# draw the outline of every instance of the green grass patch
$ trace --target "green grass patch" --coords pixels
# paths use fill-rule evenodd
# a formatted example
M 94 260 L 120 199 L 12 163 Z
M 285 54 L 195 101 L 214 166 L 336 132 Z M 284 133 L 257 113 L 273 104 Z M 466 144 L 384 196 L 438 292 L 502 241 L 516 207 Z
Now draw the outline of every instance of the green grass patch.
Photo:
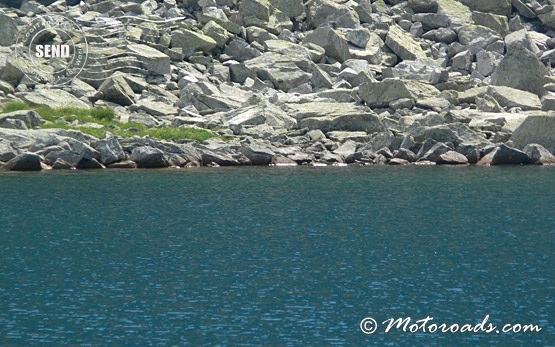
M 74 129 L 98 138 L 103 138 L 106 130 L 121 137 L 144 136 L 148 136 L 159 139 L 166 140 L 195 140 L 201 142 L 213 137 L 221 137 L 209 131 L 201 129 L 187 128 L 173 128 L 169 127 L 157 128 L 149 128 L 142 124 L 134 123 L 121 123 L 115 120 L 115 115 L 112 109 L 104 108 L 93 108 L 89 109 L 73 108 L 65 108 L 53 109 L 47 106 L 34 107 L 24 102 L 15 101 L 7 103 L 2 106 L 2 113 L 32 109 L 36 110 L 40 115 L 44 119 L 52 123 L 43 125 L 42 128 Z M 84 125 L 77 125 L 67 124 L 77 121 L 81 123 L 95 123 L 103 126 L 103 128 L 92 127 Z

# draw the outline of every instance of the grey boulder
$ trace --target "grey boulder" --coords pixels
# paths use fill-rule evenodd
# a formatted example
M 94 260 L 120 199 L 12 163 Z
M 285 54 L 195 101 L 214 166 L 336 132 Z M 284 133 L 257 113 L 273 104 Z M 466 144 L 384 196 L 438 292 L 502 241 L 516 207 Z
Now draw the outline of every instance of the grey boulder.
M 13 171 L 39 171 L 42 169 L 40 157 L 36 154 L 30 153 L 22 153 L 13 158 L 6 163 L 3 168 L 4 170 Z

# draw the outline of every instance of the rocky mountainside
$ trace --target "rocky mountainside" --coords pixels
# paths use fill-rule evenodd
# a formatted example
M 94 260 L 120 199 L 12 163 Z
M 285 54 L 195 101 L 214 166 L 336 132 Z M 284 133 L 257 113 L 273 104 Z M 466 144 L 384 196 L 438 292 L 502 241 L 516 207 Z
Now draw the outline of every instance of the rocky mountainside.
M 21 101 L 36 107 L 110 107 L 121 123 L 141 124 L 150 128 L 206 129 L 219 136 L 200 142 L 189 140 L 170 141 L 147 137 L 114 135 L 111 127 L 68 120 L 62 129 L 42 129 L 48 122 L 32 109 L 0 114 L 0 166 L 10 170 L 52 168 L 152 167 L 213 165 L 243 165 L 448 164 L 555 164 L 555 78 L 551 74 L 555 55 L 555 0 L 274 0 L 150 0 L 30 1 L 0 1 L 0 104 Z M 31 63 L 14 57 L 19 35 L 36 18 L 49 14 L 61 14 L 79 25 L 86 40 L 88 58 L 78 76 L 61 86 L 33 81 Z M 78 128 L 92 125 L 106 131 L 104 139 L 94 138 Z M 58 42 L 60 34 L 46 30 L 44 42 Z

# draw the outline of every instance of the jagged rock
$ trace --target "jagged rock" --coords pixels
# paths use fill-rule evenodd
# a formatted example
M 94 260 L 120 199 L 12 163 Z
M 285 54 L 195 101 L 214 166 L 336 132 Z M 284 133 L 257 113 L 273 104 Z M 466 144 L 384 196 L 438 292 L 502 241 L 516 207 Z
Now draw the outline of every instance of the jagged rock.
M 527 1 L 517 0 L 512 0 L 511 2 L 513 6 L 521 16 L 531 19 L 536 18 L 537 16 L 532 7 L 531 4 L 529 6 Z
M 240 151 L 243 154 L 251 161 L 252 165 L 269 165 L 272 161 L 276 154 L 275 152 L 265 146 L 252 144 L 241 148 Z
M 476 55 L 476 71 L 481 75 L 485 77 L 489 76 L 494 72 L 496 67 L 499 63 L 503 57 L 502 55 L 494 52 L 489 52 L 484 50 L 480 50 Z
M 555 111 L 555 95 L 554 93 L 550 93 L 545 95 L 541 98 L 541 100 L 542 108 L 541 106 L 542 111 Z
M 359 24 L 358 14 L 353 10 L 347 6 L 335 2 L 330 0 L 319 0 L 313 2 L 309 8 L 308 15 L 309 23 L 315 28 L 328 23 L 333 22 L 337 28 L 356 28 Z
M 22 153 L 11 159 L 3 166 L 3 170 L 14 171 L 39 171 L 42 169 L 40 156 L 32 153 Z
M 138 168 L 160 168 L 167 167 L 168 165 L 164 152 L 159 149 L 148 146 L 144 146 L 140 147 L 134 148 L 131 154 L 130 159 L 136 163 Z
M 138 59 L 141 63 L 142 68 L 153 74 L 164 75 L 170 74 L 171 71 L 170 66 L 170 57 L 154 48 L 143 44 L 127 44 L 127 49 L 132 55 Z
M 202 51 L 208 53 L 217 46 L 217 42 L 212 38 L 200 32 L 195 32 L 190 30 L 184 29 L 180 29 L 172 31 L 171 42 L 171 48 L 179 48 L 182 50 L 182 54 L 187 58 L 193 55 L 197 51 Z
M 224 116 L 229 124 L 234 125 L 255 125 L 266 124 L 275 128 L 292 129 L 297 127 L 297 120 L 291 117 L 285 112 L 271 103 L 263 102 L 261 104 L 238 109 L 228 112 Z
M 457 147 L 457 152 L 463 155 L 467 158 L 469 164 L 474 164 L 478 162 L 480 158 L 480 152 L 476 146 L 475 145 L 467 144 L 459 144 Z
M 232 39 L 225 48 L 225 54 L 229 56 L 234 60 L 241 62 L 249 60 L 261 56 L 261 52 L 250 45 L 245 41 L 237 39 Z
M 538 144 L 529 144 L 524 147 L 523 152 L 527 154 L 530 159 L 532 164 L 543 165 L 555 165 L 555 156 L 542 146 Z
M 426 81 L 432 84 L 442 83 L 447 81 L 449 76 L 447 70 L 441 66 L 441 62 L 428 58 L 420 59 L 413 61 L 404 61 L 391 68 L 386 68 L 381 71 L 384 78 L 397 78 L 411 80 L 419 80 Z
M 99 160 L 102 164 L 107 165 L 116 162 L 124 160 L 126 156 L 117 138 L 112 136 L 105 139 L 99 140 L 95 142 L 91 143 L 91 147 L 99 152 Z
M 395 25 L 390 27 L 386 37 L 385 43 L 397 56 L 403 60 L 415 60 L 421 58 L 427 58 L 425 53 L 420 46 L 409 33 L 406 32 L 398 26 Z
M 239 13 L 243 19 L 243 23 L 247 26 L 259 24 L 263 24 L 268 22 L 270 17 L 270 1 L 266 0 L 245 0 L 240 2 L 239 7 Z
M 488 27 L 494 31 L 498 34 L 504 37 L 506 35 L 510 32 L 507 16 L 496 15 L 491 13 L 473 12 L 472 17 L 474 21 L 477 25 Z
M 520 45 L 514 45 L 509 48 L 507 53 L 497 67 L 492 77 L 492 85 L 505 86 L 530 92 L 538 95 L 542 95 L 545 78 L 548 72 L 544 64 L 530 51 Z
M 132 105 L 135 101 L 135 95 L 132 89 L 127 82 L 125 78 L 121 75 L 117 75 L 107 79 L 99 86 L 98 91 L 101 95 L 103 100 L 113 102 L 125 106 Z
M 465 25 L 459 29 L 458 34 L 458 38 L 460 43 L 470 49 L 471 53 L 475 54 L 482 49 L 487 49 L 488 46 L 494 42 L 502 38 L 493 30 L 489 28 L 483 26 L 475 25 Z
M 6 123 L 12 120 L 17 120 L 23 122 L 24 126 L 23 130 L 24 129 L 33 128 L 41 125 L 44 121 L 40 115 L 34 110 L 21 110 L 2 114 L 0 114 L 0 127 L 14 128 L 6 124 Z
M 0 138 L 0 162 L 6 162 L 10 160 L 15 157 L 16 157 L 17 153 L 17 150 L 13 148 L 12 143 L 9 141 Z
M 10 46 L 15 43 L 18 35 L 18 31 L 17 26 L 15 20 L 3 13 L 0 13 L 0 31 L 3 35 L 0 35 L 0 46 Z
M 303 15 L 305 11 L 305 8 L 302 0 L 275 0 L 271 2 L 273 7 L 278 9 L 290 18 L 295 18 Z
M 466 156 L 457 152 L 453 151 L 448 151 L 448 152 L 441 154 L 436 161 L 437 164 L 458 165 L 463 164 L 467 164 L 470 162 L 469 161 Z
M 90 105 L 80 100 L 71 94 L 63 90 L 57 89 L 40 89 L 40 90 L 25 94 L 23 97 L 23 100 L 34 106 L 48 106 L 52 108 L 58 108 L 71 107 L 89 109 Z
M 450 19 L 453 26 L 464 26 L 473 23 L 472 18 L 472 13 L 470 9 L 465 5 L 456 0 L 437 0 L 437 13 L 447 15 Z
M 346 60 L 350 58 L 350 54 L 348 45 L 345 39 L 341 36 L 333 29 L 327 26 L 323 26 L 316 29 L 307 35 L 304 40 L 305 43 L 311 43 L 322 47 L 325 49 L 326 55 L 340 62 L 344 62 Z
M 508 87 L 498 86 L 489 86 L 487 93 L 493 97 L 499 104 L 500 106 L 508 108 L 517 107 L 521 108 L 523 111 L 532 110 L 539 110 L 543 107 L 539 97 L 535 94 L 528 92 Z
M 380 82 L 373 82 L 365 83 L 359 86 L 358 94 L 366 103 L 370 107 L 386 107 L 393 101 L 404 98 L 411 98 L 416 100 L 427 97 L 432 97 L 438 95 L 440 92 L 433 86 L 422 82 L 411 80 L 403 80 L 387 78 Z
M 555 149 L 555 132 L 552 130 L 555 129 L 555 113 L 551 112 L 537 112 L 539 113 L 528 115 L 514 131 L 511 138 L 516 147 L 521 148 L 529 144 L 539 144 L 549 149 Z
M 211 37 L 216 43 L 218 47 L 223 48 L 230 38 L 232 37 L 227 30 L 214 21 L 210 21 L 206 23 L 202 29 L 202 32 L 207 36 Z
M 530 159 L 527 154 L 517 149 L 508 146 L 504 144 L 502 144 L 480 159 L 477 165 L 509 165 L 528 164 L 530 163 Z

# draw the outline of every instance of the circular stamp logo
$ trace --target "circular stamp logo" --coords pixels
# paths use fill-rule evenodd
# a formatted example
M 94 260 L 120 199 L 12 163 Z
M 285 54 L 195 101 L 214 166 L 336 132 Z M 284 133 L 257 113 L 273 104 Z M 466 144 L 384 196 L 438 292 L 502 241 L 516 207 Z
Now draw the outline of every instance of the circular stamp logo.
M 84 33 L 80 26 L 70 19 L 60 15 L 50 14 L 34 18 L 18 35 L 15 52 L 16 56 L 16 62 L 28 78 L 37 83 L 49 83 L 53 85 L 61 85 L 69 82 L 80 74 L 86 63 L 88 54 L 88 44 Z

